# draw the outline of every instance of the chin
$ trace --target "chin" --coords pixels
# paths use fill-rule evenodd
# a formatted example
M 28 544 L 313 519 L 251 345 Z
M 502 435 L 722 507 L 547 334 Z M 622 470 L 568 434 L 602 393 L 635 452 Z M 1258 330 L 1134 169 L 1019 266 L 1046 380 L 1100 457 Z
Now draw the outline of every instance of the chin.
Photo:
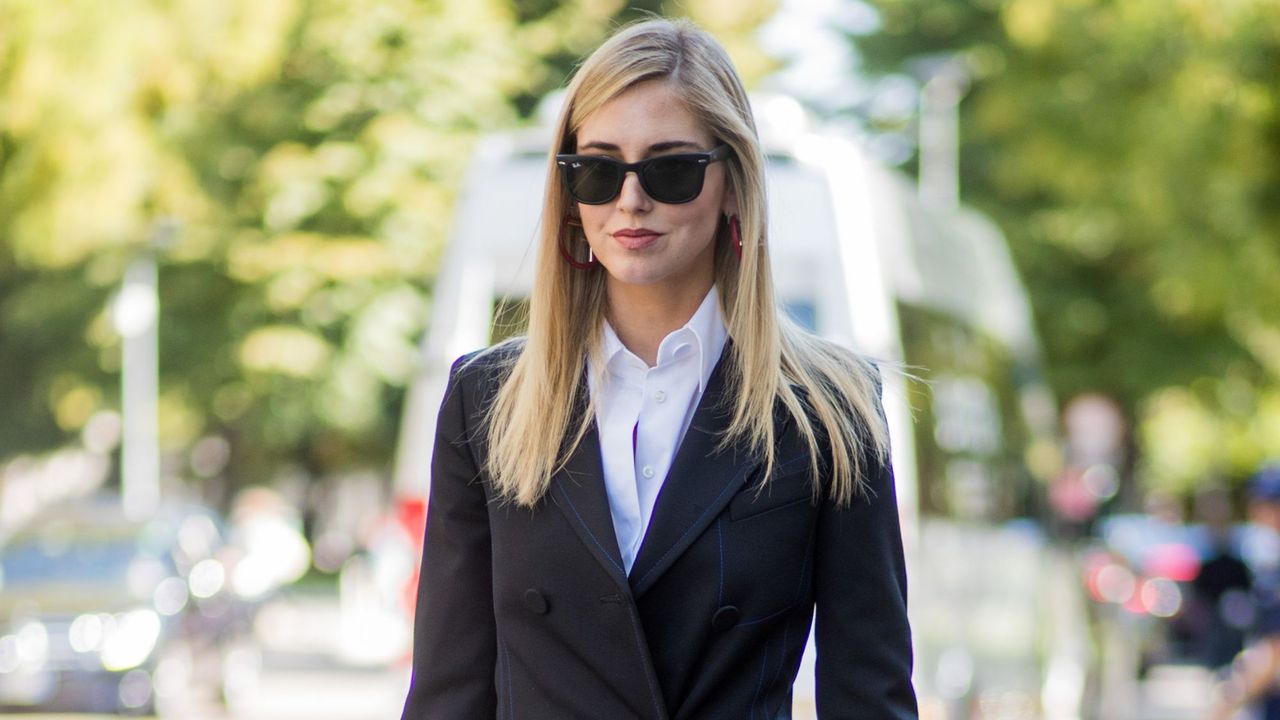
M 616 283 L 631 286 L 652 286 L 660 284 L 668 276 L 664 273 L 653 272 L 640 268 L 625 268 L 616 272 L 612 270 L 608 271 L 611 280 Z
M 689 266 L 701 263 L 701 258 L 675 257 L 660 256 L 656 253 L 651 255 L 614 256 L 600 259 L 612 282 L 624 285 L 639 287 L 668 286 L 679 285 L 683 283 L 696 283 L 701 272 Z

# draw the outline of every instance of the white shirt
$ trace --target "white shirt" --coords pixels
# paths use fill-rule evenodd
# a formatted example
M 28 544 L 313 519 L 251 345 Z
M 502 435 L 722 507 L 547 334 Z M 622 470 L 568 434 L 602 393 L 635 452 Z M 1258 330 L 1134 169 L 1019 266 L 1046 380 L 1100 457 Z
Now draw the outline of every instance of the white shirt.
M 596 407 L 596 419 L 602 452 L 604 478 L 615 532 L 625 569 L 629 573 L 650 520 L 655 503 L 673 459 L 728 337 L 714 285 L 687 324 L 664 337 L 659 347 L 656 366 L 651 367 L 624 346 L 608 322 L 604 322 L 602 344 L 604 368 L 599 368 L 589 361 L 590 391 Z

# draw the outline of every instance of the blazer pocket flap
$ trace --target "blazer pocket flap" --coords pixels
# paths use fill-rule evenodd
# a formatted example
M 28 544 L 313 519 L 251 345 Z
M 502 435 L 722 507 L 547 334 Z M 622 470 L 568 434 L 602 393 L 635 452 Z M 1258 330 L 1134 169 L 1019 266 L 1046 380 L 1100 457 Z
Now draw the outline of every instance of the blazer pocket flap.
M 809 459 L 807 455 L 801 455 L 776 464 L 774 472 L 766 486 L 761 488 L 754 482 L 749 483 L 729 502 L 729 519 L 734 522 L 805 501 L 812 501 L 814 497 L 809 470 Z

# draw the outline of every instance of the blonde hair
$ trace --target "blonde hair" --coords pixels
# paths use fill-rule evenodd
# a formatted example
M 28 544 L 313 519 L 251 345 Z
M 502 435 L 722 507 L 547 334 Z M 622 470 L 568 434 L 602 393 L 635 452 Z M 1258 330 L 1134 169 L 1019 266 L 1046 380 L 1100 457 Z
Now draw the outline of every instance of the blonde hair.
M 766 239 L 764 161 L 747 95 L 724 49 L 707 33 L 686 20 L 650 19 L 621 29 L 587 58 L 571 81 L 557 124 L 547 174 L 534 287 L 529 303 L 529 324 L 522 352 L 504 354 L 512 365 L 487 412 L 488 451 L 484 466 L 501 497 L 531 507 L 546 493 L 552 475 L 566 463 L 594 422 L 594 407 L 583 382 L 585 355 L 597 356 L 606 303 L 605 270 L 572 268 L 560 255 L 564 218 L 573 204 L 557 173 L 554 153 L 575 151 L 576 133 L 587 116 L 640 81 L 666 78 L 692 114 L 734 153 L 725 163 L 738 210 L 743 246 L 740 261 L 728 242 L 719 241 L 715 252 L 715 280 L 730 339 L 722 364 L 732 419 L 721 440 L 721 448 L 744 440 L 751 452 L 765 461 L 764 483 L 776 462 L 775 405 L 781 403 L 808 445 L 812 473 L 818 479 L 824 449 L 830 460 L 827 493 L 836 503 L 847 504 L 864 489 L 862 452 L 883 462 L 888 443 L 886 426 L 877 409 L 875 368 L 853 353 L 802 330 L 780 313 L 775 303 Z

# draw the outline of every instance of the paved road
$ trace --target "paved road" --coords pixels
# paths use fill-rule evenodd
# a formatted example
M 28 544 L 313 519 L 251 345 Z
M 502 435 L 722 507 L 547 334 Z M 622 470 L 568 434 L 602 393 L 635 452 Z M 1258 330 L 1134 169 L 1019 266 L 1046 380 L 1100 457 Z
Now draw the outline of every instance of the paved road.
M 1152 669 L 1146 681 L 1140 687 L 1137 720 L 1199 720 L 1205 716 L 1212 689 L 1212 678 L 1206 671 L 1195 667 L 1160 667 Z
M 354 671 L 350 669 L 314 669 L 312 670 L 272 671 L 265 674 L 263 684 L 256 696 L 240 712 L 212 717 L 227 720 L 386 720 L 399 718 L 408 677 L 403 673 L 388 671 Z
M 256 688 L 231 710 L 211 705 L 185 709 L 174 715 L 182 720 L 387 720 L 399 717 L 409 677 L 407 665 L 401 662 L 356 665 L 344 660 L 339 648 L 341 621 L 334 596 L 310 594 L 286 597 L 263 609 L 268 630 L 259 633 L 262 647 L 262 669 Z M 98 720 L 113 716 L 81 714 L 18 714 L 4 716 L 16 720 Z
M 238 712 L 229 712 L 211 708 L 193 710 L 184 720 L 392 720 L 399 717 L 407 676 L 394 672 L 355 671 L 341 668 L 325 669 L 292 670 L 266 669 L 259 692 Z M 97 720 L 115 716 L 30 714 L 13 716 L 16 720 Z
M 182 711 L 182 720 L 386 720 L 398 718 L 408 682 L 408 668 L 403 662 L 354 664 L 342 657 L 338 629 L 342 624 L 334 597 L 302 594 L 279 601 L 267 612 L 267 632 L 262 633 L 263 665 L 257 689 L 233 710 L 205 707 Z M 1207 676 L 1191 668 L 1158 668 L 1143 684 L 1130 684 L 1125 698 L 1113 697 L 1108 705 L 1117 712 L 1115 720 L 1189 720 L 1202 717 L 1204 700 L 1208 697 Z M 7 715 L 17 720 L 99 720 L 107 715 Z M 813 720 L 813 707 L 804 701 L 800 691 L 795 712 L 796 720 Z M 994 717 L 1015 717 L 995 712 Z
M 271 631 L 259 633 L 264 645 L 263 666 L 258 688 L 231 712 L 209 715 L 210 720 L 385 720 L 399 717 L 409 678 L 409 671 L 406 662 L 351 664 L 351 648 L 343 646 L 343 623 L 335 597 L 325 595 L 309 596 L 289 597 L 264 611 L 260 618 Z M 361 644 L 370 644 L 387 633 L 370 630 Z

